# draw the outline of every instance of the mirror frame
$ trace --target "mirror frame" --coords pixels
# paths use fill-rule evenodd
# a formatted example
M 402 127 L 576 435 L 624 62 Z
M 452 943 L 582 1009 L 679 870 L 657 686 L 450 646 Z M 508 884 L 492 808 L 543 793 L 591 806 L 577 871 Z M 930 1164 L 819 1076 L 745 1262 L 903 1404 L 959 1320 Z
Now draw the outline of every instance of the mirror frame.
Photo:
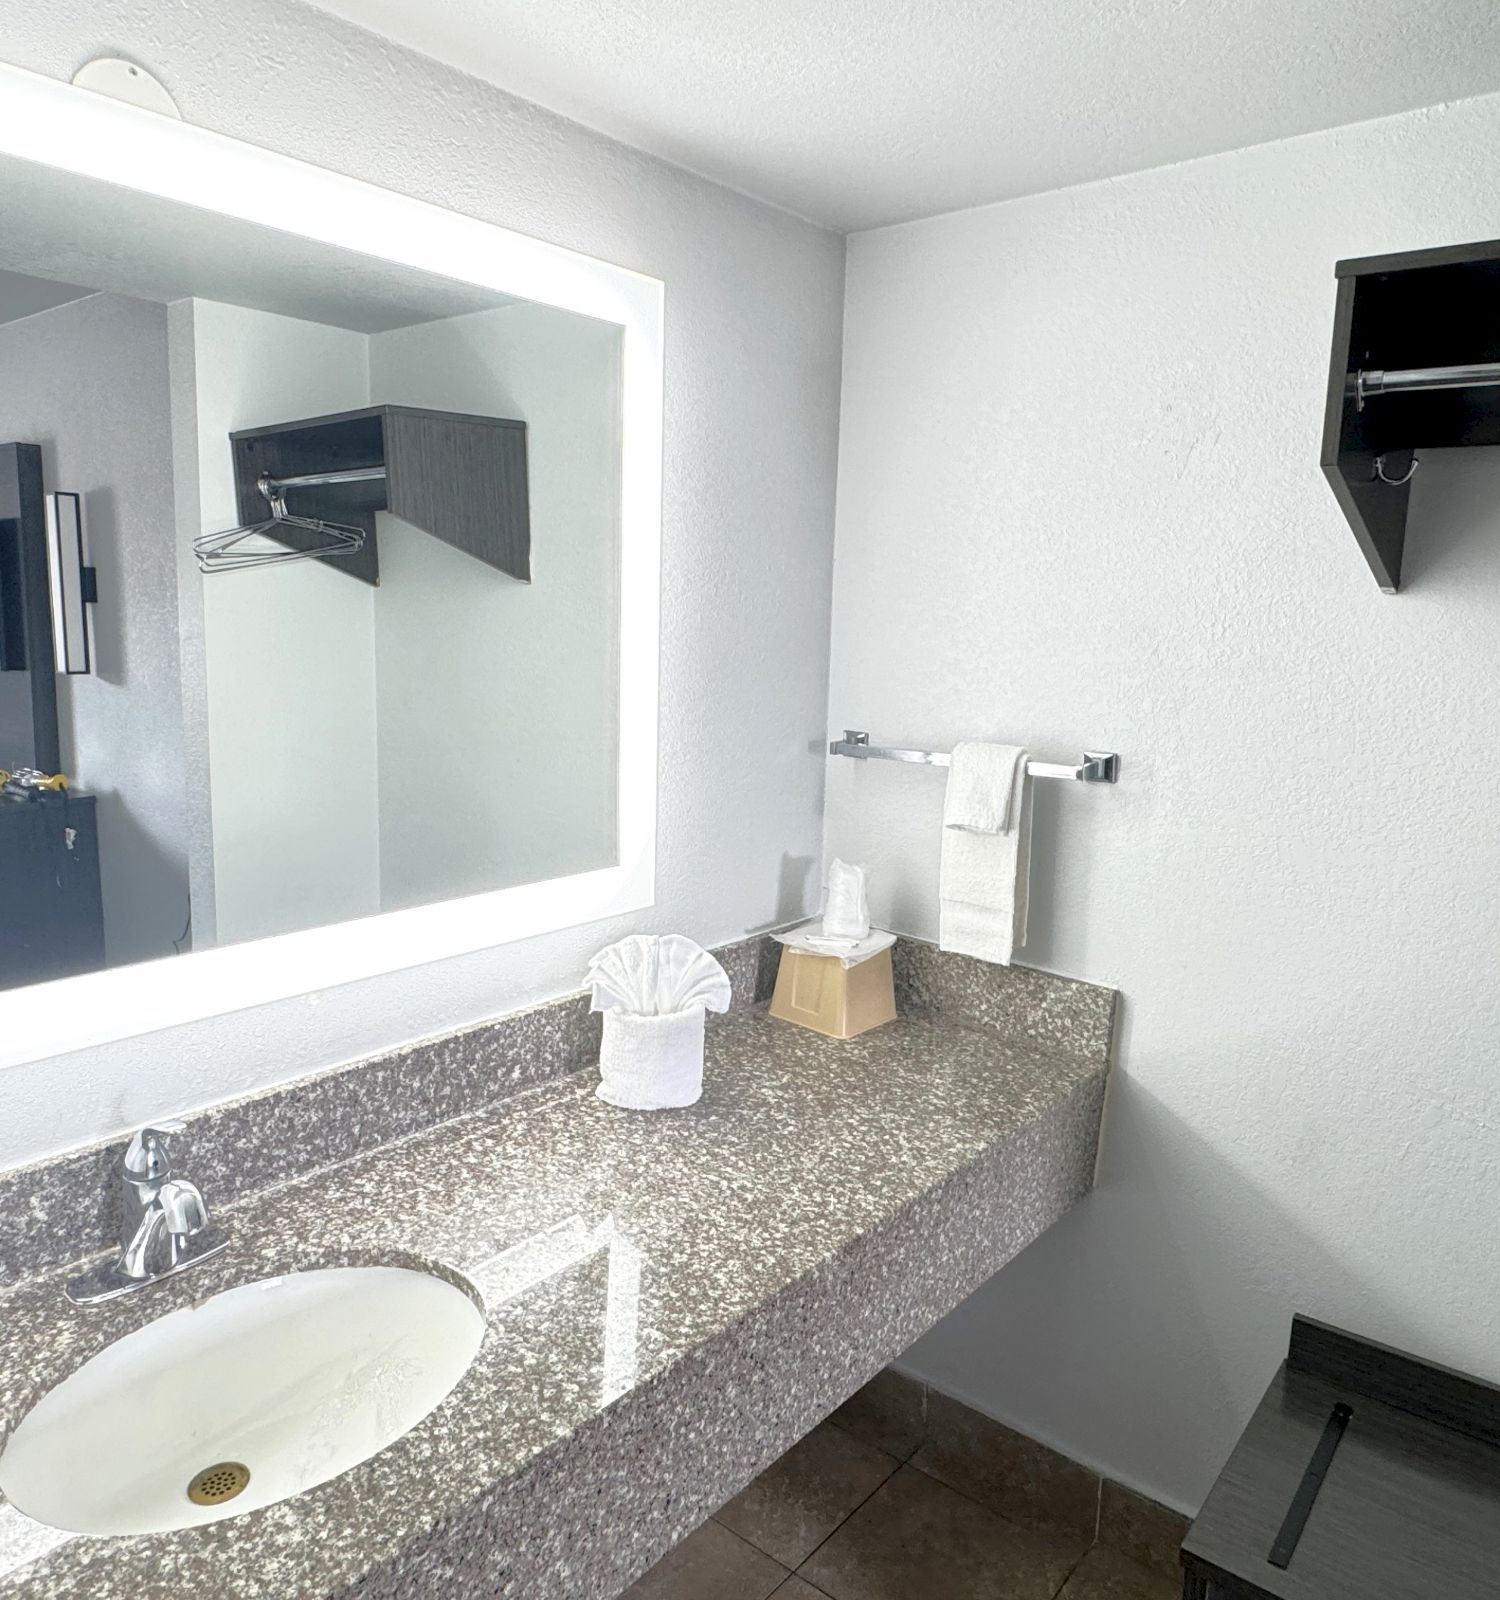
M 611 867 L 267 938 L 0 992 L 0 1067 L 35 1061 L 643 909 L 654 903 L 658 722 L 664 286 L 660 280 L 30 72 L 0 63 L 0 154 L 356 251 L 618 325 L 623 331 L 619 658 L 618 860 Z

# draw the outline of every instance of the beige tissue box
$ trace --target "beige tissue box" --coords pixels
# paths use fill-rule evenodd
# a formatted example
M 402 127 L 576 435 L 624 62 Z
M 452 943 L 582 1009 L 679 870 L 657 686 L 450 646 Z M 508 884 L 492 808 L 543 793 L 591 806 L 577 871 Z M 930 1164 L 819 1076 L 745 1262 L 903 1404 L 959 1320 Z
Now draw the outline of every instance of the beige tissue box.
M 849 1039 L 895 1019 L 891 950 L 886 949 L 847 969 L 839 957 L 783 947 L 769 1015 L 807 1028 L 832 1038 Z

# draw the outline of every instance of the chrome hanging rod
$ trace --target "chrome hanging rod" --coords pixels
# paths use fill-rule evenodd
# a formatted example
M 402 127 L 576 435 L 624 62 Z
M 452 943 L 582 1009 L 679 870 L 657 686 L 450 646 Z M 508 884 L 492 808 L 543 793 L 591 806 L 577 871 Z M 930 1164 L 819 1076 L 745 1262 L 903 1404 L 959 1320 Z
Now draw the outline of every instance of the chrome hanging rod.
M 829 754 L 861 760 L 885 760 L 945 767 L 951 765 L 951 754 L 943 752 L 896 748 L 870 745 L 868 732 L 846 729 L 842 739 L 830 743 Z M 1074 780 L 1089 783 L 1116 783 L 1118 778 L 1119 760 L 1117 753 L 1084 752 L 1082 764 L 1076 766 L 1032 760 L 1027 762 L 1027 772 L 1030 777 Z
M 1500 363 L 1480 363 L 1467 365 L 1391 370 L 1374 369 L 1357 371 L 1354 380 L 1354 390 L 1358 408 L 1362 409 L 1368 398 L 1383 394 L 1500 385 Z
M 257 484 L 263 494 L 269 495 L 271 491 L 356 482 L 384 480 L 388 474 L 385 466 L 372 466 L 279 477 L 263 475 L 257 480 Z

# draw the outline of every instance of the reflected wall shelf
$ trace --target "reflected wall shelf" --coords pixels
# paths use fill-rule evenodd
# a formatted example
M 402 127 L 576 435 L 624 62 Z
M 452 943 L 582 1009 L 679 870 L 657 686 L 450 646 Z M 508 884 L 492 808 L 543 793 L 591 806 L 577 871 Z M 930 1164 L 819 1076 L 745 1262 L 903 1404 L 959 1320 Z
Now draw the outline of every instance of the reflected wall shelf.
M 231 433 L 230 438 L 239 516 L 245 524 L 264 518 L 268 504 L 257 483 L 263 475 L 275 479 L 383 466 L 385 476 L 294 488 L 287 493 L 290 511 L 363 530 L 366 539 L 361 551 L 318 559 L 375 585 L 379 582 L 376 512 L 385 510 L 520 581 L 530 581 L 530 541 L 525 422 L 515 420 L 386 405 Z M 297 549 L 296 533 L 289 529 L 279 541 Z
M 1342 261 L 1336 267 L 1337 293 L 1321 465 L 1377 582 L 1388 593 L 1396 593 L 1401 583 L 1415 453 L 1421 449 L 1500 444 L 1500 240 Z

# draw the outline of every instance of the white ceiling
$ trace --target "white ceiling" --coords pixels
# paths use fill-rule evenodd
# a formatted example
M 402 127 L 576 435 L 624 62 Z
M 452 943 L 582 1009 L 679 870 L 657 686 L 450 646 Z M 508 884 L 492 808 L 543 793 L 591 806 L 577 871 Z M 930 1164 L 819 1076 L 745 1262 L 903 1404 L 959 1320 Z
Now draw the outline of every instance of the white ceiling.
M 630 143 L 836 228 L 855 230 L 1067 185 L 1500 89 L 1500 4 L 1495 0 L 544 0 L 317 0 L 322 7 Z

